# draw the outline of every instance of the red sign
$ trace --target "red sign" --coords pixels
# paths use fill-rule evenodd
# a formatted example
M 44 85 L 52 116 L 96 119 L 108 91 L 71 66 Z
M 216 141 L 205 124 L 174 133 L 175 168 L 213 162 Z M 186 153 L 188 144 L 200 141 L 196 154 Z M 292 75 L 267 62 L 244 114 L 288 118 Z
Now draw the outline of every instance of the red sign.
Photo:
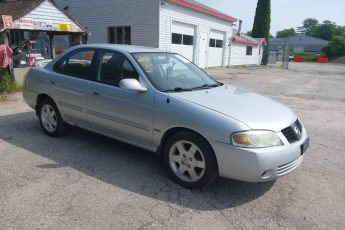
M 2 15 L 3 24 L 5 29 L 9 28 L 13 28 L 13 25 L 12 16 L 8 15 Z

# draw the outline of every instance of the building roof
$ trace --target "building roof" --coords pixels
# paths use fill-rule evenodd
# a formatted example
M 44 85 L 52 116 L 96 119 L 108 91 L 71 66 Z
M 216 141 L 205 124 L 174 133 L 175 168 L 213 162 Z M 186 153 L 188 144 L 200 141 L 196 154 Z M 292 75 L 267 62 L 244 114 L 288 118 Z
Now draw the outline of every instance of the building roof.
M 328 41 L 317 38 L 305 35 L 306 34 L 299 34 L 291 37 L 290 36 L 289 43 L 291 45 L 298 45 L 302 46 L 307 45 L 318 46 L 324 46 L 328 44 L 330 42 Z M 273 45 L 283 45 L 286 43 L 286 39 L 284 38 L 274 38 L 270 39 L 270 44 Z
M 194 0 L 168 0 L 168 2 L 183 6 L 200 12 L 219 18 L 230 22 L 232 23 L 237 21 L 237 19 L 222 12 L 216 10 L 208 6 Z
M 266 45 L 266 41 L 265 38 L 254 38 L 243 33 L 238 34 L 238 30 L 233 30 L 233 33 L 232 42 L 236 43 L 240 43 L 252 45 Z
M 12 20 L 13 22 L 19 19 L 24 17 L 37 8 L 46 1 L 52 4 L 72 21 L 76 23 L 79 27 L 85 31 L 86 31 L 78 22 L 72 19 L 73 18 L 61 10 L 59 8 L 55 3 L 54 0 L 2 0 L 4 1 L 0 1 L 0 16 L 3 15 L 8 15 L 12 16 Z M 0 33 L 4 28 L 2 19 L 0 17 Z
M 5 0 L 1 2 L 0 3 L 0 15 L 11 15 L 13 21 L 17 20 L 23 17 L 27 14 L 29 13 L 36 8 L 46 0 L 23 0 L 19 1 L 11 0 Z M 2 20 L 0 20 L 0 24 L 2 24 Z

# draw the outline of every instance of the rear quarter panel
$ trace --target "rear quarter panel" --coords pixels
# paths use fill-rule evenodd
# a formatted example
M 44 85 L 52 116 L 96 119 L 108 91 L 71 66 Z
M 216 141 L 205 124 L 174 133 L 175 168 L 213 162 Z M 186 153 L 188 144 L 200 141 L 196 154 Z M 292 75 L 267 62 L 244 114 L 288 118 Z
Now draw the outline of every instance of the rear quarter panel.
M 48 70 L 44 68 L 31 68 L 25 77 L 24 82 L 23 97 L 27 104 L 34 109 L 37 103 L 37 98 L 39 94 L 48 94 L 45 81 L 46 81 L 46 76 L 48 72 Z

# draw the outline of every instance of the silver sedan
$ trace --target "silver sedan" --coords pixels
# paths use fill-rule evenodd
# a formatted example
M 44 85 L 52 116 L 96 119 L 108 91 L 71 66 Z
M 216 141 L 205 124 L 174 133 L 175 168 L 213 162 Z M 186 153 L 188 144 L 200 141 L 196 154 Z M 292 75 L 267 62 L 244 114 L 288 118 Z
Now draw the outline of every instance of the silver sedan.
M 49 136 L 56 137 L 63 135 L 69 125 L 86 129 L 155 152 L 160 156 L 167 171 L 174 181 L 187 188 L 202 188 L 219 176 L 251 182 L 261 182 L 275 179 L 296 169 L 301 163 L 310 141 L 301 122 L 289 108 L 266 97 L 218 82 L 202 70 L 182 56 L 157 49 L 134 46 L 99 44 L 75 46 L 42 68 L 32 68 L 25 78 L 23 96 L 28 105 L 35 109 L 44 132 Z

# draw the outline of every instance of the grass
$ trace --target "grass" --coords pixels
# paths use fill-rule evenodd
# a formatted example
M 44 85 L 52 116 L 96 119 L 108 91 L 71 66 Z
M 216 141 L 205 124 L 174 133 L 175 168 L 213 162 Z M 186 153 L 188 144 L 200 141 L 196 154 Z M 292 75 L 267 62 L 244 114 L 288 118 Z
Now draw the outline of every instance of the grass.
M 22 91 L 23 87 L 23 86 L 15 82 L 15 80 L 9 75 L 0 75 L 0 100 L 4 100 L 6 99 L 8 94 Z

